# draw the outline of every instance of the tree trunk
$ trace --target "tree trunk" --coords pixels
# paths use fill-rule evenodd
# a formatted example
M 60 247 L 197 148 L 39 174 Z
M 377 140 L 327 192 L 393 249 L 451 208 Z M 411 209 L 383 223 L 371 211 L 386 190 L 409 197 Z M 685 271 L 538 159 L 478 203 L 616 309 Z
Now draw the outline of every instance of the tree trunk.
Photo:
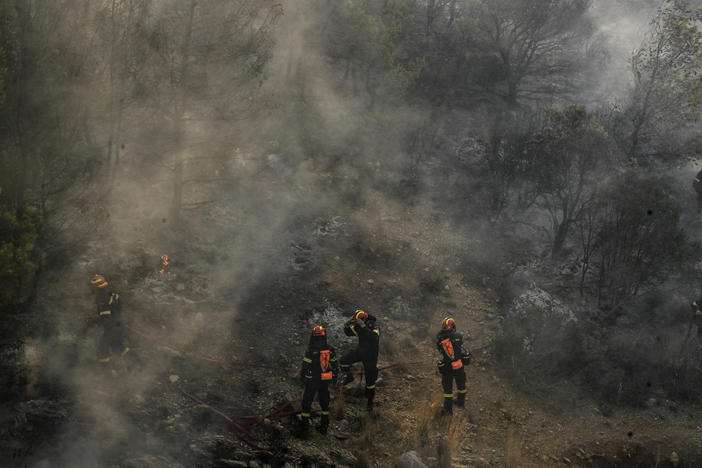
M 426 28 L 425 33 L 427 36 L 431 33 L 432 29 L 433 22 L 435 18 L 436 12 L 435 13 L 436 5 L 436 0 L 427 0 L 426 21 Z
M 197 2 L 196 0 L 191 0 L 184 40 L 182 48 L 182 63 L 180 73 L 180 91 L 176 111 L 174 117 L 174 127 L 177 134 L 175 140 L 180 141 L 182 137 L 183 127 L 183 118 L 185 113 L 187 86 L 187 77 L 194 15 Z M 174 164 L 173 195 L 171 213 L 171 222 L 177 224 L 180 220 L 183 195 L 183 155 L 182 155 L 180 144 L 174 148 Z

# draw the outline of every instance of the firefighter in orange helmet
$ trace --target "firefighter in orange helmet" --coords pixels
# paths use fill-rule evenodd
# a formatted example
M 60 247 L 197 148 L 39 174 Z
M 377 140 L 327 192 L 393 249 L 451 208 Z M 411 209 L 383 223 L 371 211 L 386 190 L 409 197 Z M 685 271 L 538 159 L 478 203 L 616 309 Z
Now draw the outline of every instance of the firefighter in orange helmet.
M 317 325 L 313 329 L 303 360 L 300 376 L 302 382 L 305 387 L 302 400 L 301 421 L 301 427 L 300 436 L 304 438 L 308 436 L 311 414 L 311 407 L 314 397 L 318 392 L 321 411 L 321 421 L 317 429 L 323 435 L 327 434 L 329 423 L 329 383 L 336 383 L 338 375 L 338 364 L 335 349 L 327 343 L 326 331 L 323 326 Z
M 97 322 L 103 327 L 103 334 L 98 344 L 97 354 L 99 363 L 109 363 L 113 352 L 118 353 L 124 357 L 131 349 L 124 345 L 124 340 L 123 323 L 121 309 L 121 303 L 119 295 L 107 289 L 108 283 L 103 275 L 95 274 L 90 279 L 96 301 Z
M 354 380 L 353 370 L 352 365 L 357 362 L 363 362 L 366 384 L 365 391 L 365 395 L 367 399 L 367 409 L 369 412 L 373 411 L 376 382 L 378 375 L 377 360 L 378 362 L 380 330 L 376 323 L 376 318 L 362 310 L 356 310 L 352 318 L 345 323 L 344 330 L 345 336 L 358 336 L 358 344 L 357 348 L 346 352 L 341 358 L 340 362 L 342 371 L 346 372 L 346 376 L 342 384 L 348 384 Z
M 441 359 L 438 364 L 440 374 L 442 378 L 443 396 L 443 414 L 451 414 L 453 403 L 453 381 L 455 380 L 458 393 L 456 404 L 461 407 L 465 407 L 465 400 L 467 391 L 466 386 L 466 378 L 464 366 L 469 364 L 471 359 L 470 352 L 464 347 L 462 334 L 456 332 L 456 324 L 453 318 L 448 317 L 443 319 L 441 329 L 437 335 L 437 349 L 441 355 Z

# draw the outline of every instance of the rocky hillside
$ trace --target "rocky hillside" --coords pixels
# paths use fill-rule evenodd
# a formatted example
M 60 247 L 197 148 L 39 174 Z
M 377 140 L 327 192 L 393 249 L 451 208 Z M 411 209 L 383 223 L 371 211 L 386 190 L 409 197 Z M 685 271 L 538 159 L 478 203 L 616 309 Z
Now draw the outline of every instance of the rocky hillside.
M 500 328 L 499 294 L 490 287 L 497 283 L 473 274 L 490 244 L 460 235 L 420 204 L 407 212 L 367 199 L 366 209 L 333 211 L 321 206 L 312 213 L 294 214 L 302 200 L 283 201 L 291 213 L 275 235 L 256 238 L 246 216 L 217 207 L 200 220 L 202 226 L 219 223 L 220 235 L 206 238 L 207 230 L 174 231 L 162 228 L 157 218 L 151 225 L 129 226 L 126 218 L 113 220 L 124 233 L 135 228 L 143 243 L 124 245 L 94 242 L 66 268 L 46 278 L 35 313 L 49 316 L 55 328 L 40 331 L 23 347 L 28 366 L 27 401 L 5 409 L 2 444 L 7 466 L 118 466 L 122 467 L 227 466 L 438 466 L 694 466 L 702 461 L 698 440 L 699 409 L 653 398 L 647 410 L 607 410 L 574 389 L 566 402 L 561 388 L 551 394 L 525 395 L 513 387 L 508 370 L 495 366 L 491 345 Z M 294 437 L 300 394 L 297 372 L 311 327 L 319 322 L 328 327 L 330 342 L 343 351 L 355 344 L 341 333 L 342 322 L 359 306 L 377 315 L 381 329 L 381 369 L 375 415 L 368 417 L 357 381 L 333 393 L 331 428 L 326 438 L 315 432 L 307 441 Z M 124 298 L 132 353 L 107 370 L 93 363 L 98 329 L 85 327 L 92 306 L 86 278 L 94 271 L 104 272 Z M 468 369 L 468 407 L 448 419 L 439 417 L 441 394 L 433 338 L 443 316 L 453 315 L 477 358 Z

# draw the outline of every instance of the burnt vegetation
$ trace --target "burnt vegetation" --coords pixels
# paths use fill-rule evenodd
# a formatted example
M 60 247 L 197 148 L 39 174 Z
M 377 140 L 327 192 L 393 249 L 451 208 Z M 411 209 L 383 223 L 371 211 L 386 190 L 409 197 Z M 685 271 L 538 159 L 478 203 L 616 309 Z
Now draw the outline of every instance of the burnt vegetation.
M 383 339 L 389 357 L 416 353 L 415 342 L 434 335 L 433 313 L 450 314 L 473 305 L 455 302 L 452 287 L 479 289 L 492 304 L 499 329 L 486 350 L 486 364 L 517 390 L 534 397 L 553 394 L 553 405 L 576 405 L 571 395 L 591 399 L 604 408 L 643 408 L 657 400 L 688 404 L 702 401 L 702 351 L 689 304 L 701 294 L 701 220 L 691 186 L 702 149 L 699 127 L 702 98 L 702 35 L 700 11 L 688 1 L 500 0 L 273 1 L 263 0 L 39 0 L 0 5 L 0 366 L 2 405 L 25 419 L 0 418 L 0 431 L 18 463 L 36 463 L 69 447 L 56 464 L 119 463 L 121 445 L 102 450 L 95 441 L 80 455 L 70 439 L 97 416 L 76 408 L 76 395 L 100 380 L 89 365 L 90 335 L 82 334 L 82 316 L 91 312 L 87 277 L 103 272 L 124 297 L 130 320 L 158 332 L 152 337 L 192 353 L 228 355 L 295 368 L 312 320 L 339 320 L 364 303 L 392 325 Z M 180 418 L 173 399 L 159 399 L 150 375 L 195 385 L 198 367 L 167 355 L 151 358 L 147 344 L 139 346 L 138 383 L 121 383 L 139 390 L 144 411 L 119 418 L 118 427 L 145 426 L 147 420 Z M 252 407 L 289 376 L 268 372 L 247 383 L 241 373 L 211 384 L 210 401 L 231 405 L 233 397 L 215 398 L 216 388 L 239 394 Z M 612 44 L 624 40 L 604 24 L 608 14 L 624 20 L 639 14 L 642 4 L 647 17 L 637 29 L 634 51 L 625 56 Z M 171 450 L 170 456 L 194 464 L 227 458 L 232 440 L 216 440 L 186 454 Z M 171 424 L 161 440 L 134 442 L 130 467 L 146 462 L 134 453 L 158 453 L 178 438 Z M 221 424 L 204 411 L 193 417 L 194 430 L 202 434 Z M 47 449 L 27 433 L 30 423 L 60 441 Z M 273 465 L 292 459 L 283 445 L 259 459 Z M 287 391 L 274 389 L 265 397 L 283 403 Z M 158 259 L 166 251 L 171 258 L 167 270 Z M 341 453 L 335 463 L 352 463 Z

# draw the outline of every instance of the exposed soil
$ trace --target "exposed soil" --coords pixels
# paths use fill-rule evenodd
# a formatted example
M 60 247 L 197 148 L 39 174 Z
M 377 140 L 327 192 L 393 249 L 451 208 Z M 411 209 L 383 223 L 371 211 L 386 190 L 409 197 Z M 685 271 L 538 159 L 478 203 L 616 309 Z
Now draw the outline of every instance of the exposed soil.
M 476 275 L 471 260 L 484 251 L 482 242 L 460 233 L 425 205 L 406 209 L 370 192 L 361 211 L 340 212 L 322 208 L 310 216 L 291 216 L 283 222 L 285 238 L 258 238 L 236 226 L 246 214 L 218 212 L 203 221 L 214 223 L 237 219 L 216 238 L 193 231 L 182 235 L 198 242 L 179 242 L 177 232 L 164 242 L 172 260 L 164 274 L 159 274 L 161 251 L 146 246 L 159 243 L 145 235 L 143 246 L 131 247 L 133 255 L 110 259 L 96 244 L 70 268 L 49 279 L 37 309 L 52 311 L 57 328 L 51 339 L 25 349 L 34 359 L 31 395 L 55 395 L 44 403 L 5 409 L 4 447 L 14 457 L 8 466 L 282 466 L 389 466 L 404 451 L 416 450 L 430 466 L 702 466 L 702 431 L 699 408 L 660 402 L 645 410 L 605 411 L 575 389 L 554 388 L 553 394 L 525 395 L 510 385 L 508 370 L 495 368 L 489 345 L 499 331 L 498 294 Z M 296 375 L 312 324 L 323 322 L 329 329 L 330 340 L 341 352 L 355 343 L 341 336 L 341 325 L 357 307 L 377 315 L 382 332 L 380 366 L 413 362 L 381 372 L 375 417 L 369 417 L 355 383 L 333 397 L 334 416 L 328 437 L 314 432 L 308 441 L 294 438 L 294 415 L 252 426 L 248 414 L 265 415 L 302 394 Z M 80 285 L 87 271 L 108 269 L 125 300 L 125 309 L 134 332 L 129 335 L 133 358 L 106 371 L 92 364 L 96 329 L 82 336 L 79 310 L 91 311 L 90 296 Z M 443 316 L 453 315 L 477 359 L 467 369 L 469 388 L 467 407 L 448 420 L 439 418 L 441 395 L 433 338 Z M 251 430 L 248 442 L 214 407 Z M 234 361 L 272 368 L 227 364 Z M 670 461 L 673 451 L 679 458 L 677 465 Z

